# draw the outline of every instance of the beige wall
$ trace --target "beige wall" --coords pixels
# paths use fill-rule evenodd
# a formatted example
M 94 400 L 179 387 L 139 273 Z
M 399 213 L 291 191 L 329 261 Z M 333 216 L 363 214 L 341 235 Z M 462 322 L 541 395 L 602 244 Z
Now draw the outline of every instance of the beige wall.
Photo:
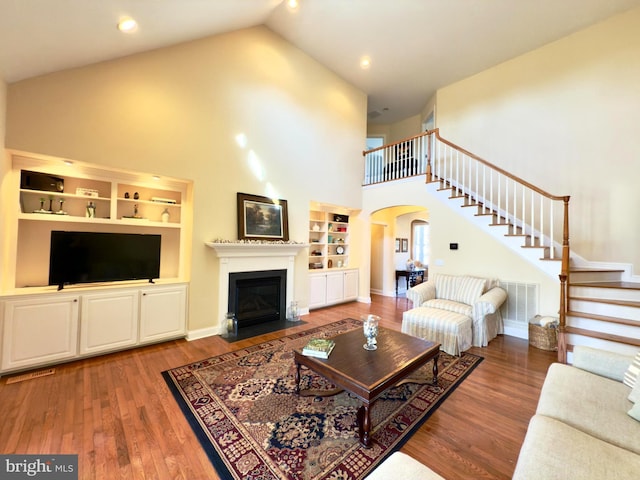
M 366 133 L 366 95 L 264 27 L 257 27 L 90 66 L 18 82 L 8 86 L 6 147 L 194 180 L 194 207 L 189 330 L 204 329 L 216 324 L 218 262 L 204 243 L 215 238 L 236 239 L 236 192 L 273 196 L 288 200 L 290 237 L 297 241 L 308 241 L 308 212 L 310 200 L 357 208 L 361 207 L 361 154 Z M 303 306 L 308 303 L 307 260 L 305 251 L 297 257 L 295 296 Z
M 640 123 L 640 7 L 440 90 L 437 96 L 437 125 L 442 136 L 555 195 L 570 195 L 571 246 L 574 252 L 590 261 L 631 263 L 640 273 L 640 216 L 635 213 L 640 197 L 637 180 L 640 176 L 640 137 L 637 130 Z
M 387 143 L 393 143 L 402 139 L 416 135 L 421 132 L 422 124 L 422 119 L 421 115 L 415 115 L 408 118 L 392 124 L 372 124 L 367 127 L 367 136 L 384 136 Z

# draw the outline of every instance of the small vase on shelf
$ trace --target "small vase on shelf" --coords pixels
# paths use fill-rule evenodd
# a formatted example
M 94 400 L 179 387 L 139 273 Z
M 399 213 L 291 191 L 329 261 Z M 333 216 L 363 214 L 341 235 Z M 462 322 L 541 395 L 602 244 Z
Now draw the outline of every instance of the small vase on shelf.
M 167 208 L 165 208 L 161 215 L 161 219 L 163 223 L 168 223 L 170 218 L 170 214 Z

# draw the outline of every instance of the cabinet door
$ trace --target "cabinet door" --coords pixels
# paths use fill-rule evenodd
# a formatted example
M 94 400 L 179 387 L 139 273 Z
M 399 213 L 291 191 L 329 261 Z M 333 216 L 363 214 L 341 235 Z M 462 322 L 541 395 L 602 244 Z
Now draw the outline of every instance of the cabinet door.
M 353 300 L 357 299 L 358 293 L 358 270 L 349 270 L 344 272 L 344 300 Z
M 169 287 L 154 287 L 142 289 L 141 293 L 140 328 L 140 343 L 161 340 L 167 338 L 183 336 L 186 330 L 186 285 Z
M 325 306 L 326 304 L 327 291 L 326 274 L 320 274 L 318 275 L 310 275 L 309 278 L 310 289 L 309 302 L 309 309 Z
M 88 294 L 82 296 L 80 354 L 86 354 L 117 349 L 137 344 L 138 330 L 138 290 L 130 290 L 128 291 L 113 291 L 104 293 Z
M 339 272 L 334 274 L 327 274 L 327 304 L 332 304 L 341 302 L 344 298 L 344 272 Z
M 47 297 L 38 299 L 20 300 L 9 300 L 4 303 L 4 321 L 2 349 L 2 370 L 24 367 L 76 357 L 78 350 L 78 296 L 62 296 L 58 298 Z

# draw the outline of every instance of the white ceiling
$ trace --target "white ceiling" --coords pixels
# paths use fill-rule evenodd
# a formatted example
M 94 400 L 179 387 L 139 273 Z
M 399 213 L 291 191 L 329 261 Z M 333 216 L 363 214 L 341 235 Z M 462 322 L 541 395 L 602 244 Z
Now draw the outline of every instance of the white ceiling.
M 211 35 L 262 24 L 268 27 L 368 94 L 369 101 L 368 112 L 381 112 L 372 123 L 391 123 L 419 113 L 436 89 L 560 38 L 618 13 L 640 6 L 640 0 L 299 0 L 300 6 L 296 11 L 289 10 L 284 0 L 0 0 L 0 74 L 7 83 L 59 70 L 80 66 Z M 123 34 L 116 29 L 116 23 L 122 16 L 133 16 L 140 25 L 136 34 Z M 359 69 L 359 59 L 367 54 L 373 63 L 368 70 Z

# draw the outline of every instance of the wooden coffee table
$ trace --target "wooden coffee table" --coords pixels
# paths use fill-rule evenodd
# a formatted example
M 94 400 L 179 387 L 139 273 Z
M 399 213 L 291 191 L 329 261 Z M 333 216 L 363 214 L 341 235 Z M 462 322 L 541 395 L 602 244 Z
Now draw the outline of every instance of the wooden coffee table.
M 301 395 L 310 396 L 325 396 L 339 393 L 343 389 L 358 397 L 364 403 L 358 412 L 358 423 L 360 443 L 368 449 L 371 445 L 370 431 L 372 426 L 370 415 L 371 404 L 389 388 L 407 381 L 410 374 L 433 359 L 433 384 L 437 386 L 437 361 L 440 349 L 439 344 L 381 327 L 377 339 L 378 348 L 374 351 L 368 351 L 363 348 L 365 341 L 362 329 L 358 329 L 332 337 L 336 344 L 328 359 L 322 359 L 303 355 L 300 350 L 294 350 L 294 360 L 296 364 L 296 392 Z M 316 390 L 300 391 L 300 368 L 303 365 L 322 376 L 341 389 L 328 391 Z M 415 383 L 427 383 L 422 379 L 410 379 Z

